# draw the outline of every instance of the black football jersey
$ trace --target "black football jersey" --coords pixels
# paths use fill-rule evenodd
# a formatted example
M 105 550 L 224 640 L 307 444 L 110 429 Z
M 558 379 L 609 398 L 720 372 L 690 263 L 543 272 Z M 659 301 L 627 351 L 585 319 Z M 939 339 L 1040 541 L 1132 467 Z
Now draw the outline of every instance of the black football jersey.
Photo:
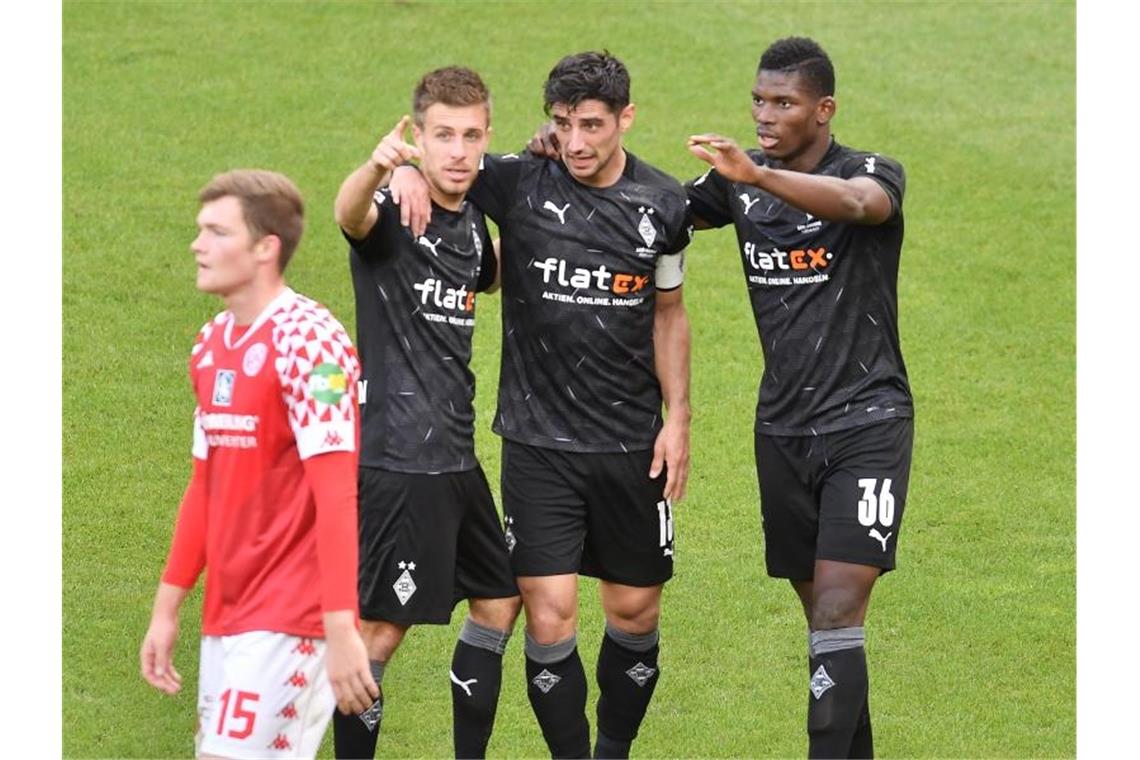
M 834 223 L 818 219 L 753 186 L 728 182 L 714 169 L 686 184 L 693 215 L 715 227 L 734 224 L 741 252 L 743 268 L 764 357 L 764 370 L 760 385 L 756 422 L 757 431 L 775 435 L 808 435 L 840 430 L 889 418 L 913 416 L 912 398 L 899 341 L 897 311 L 897 279 L 904 228 L 902 205 L 906 178 L 901 164 L 886 156 L 850 149 L 833 141 L 813 174 L 849 178 L 863 175 L 878 181 L 891 199 L 894 215 L 881 225 Z M 747 151 L 756 165 L 768 165 L 761 150 Z
M 499 225 L 502 292 L 502 359 L 494 430 L 505 438 L 528 445 L 578 452 L 617 452 L 650 449 L 662 424 L 662 397 L 655 369 L 653 335 L 658 267 L 680 257 L 692 234 L 684 191 L 679 182 L 627 153 L 624 174 L 612 187 L 595 188 L 576 182 L 560 162 L 524 154 L 485 155 L 480 176 L 468 196 Z M 661 287 L 678 287 L 680 279 Z
M 362 427 L 361 465 L 415 473 L 457 472 L 475 468 L 473 402 L 476 382 L 469 365 L 474 324 L 476 293 L 493 285 L 496 267 L 493 248 L 482 214 L 469 202 L 455 213 L 433 204 L 431 221 L 423 235 L 416 238 L 400 224 L 399 209 L 385 188 L 374 195 L 379 218 L 365 240 L 348 239 L 356 304 L 357 346 L 362 364 L 360 403 Z

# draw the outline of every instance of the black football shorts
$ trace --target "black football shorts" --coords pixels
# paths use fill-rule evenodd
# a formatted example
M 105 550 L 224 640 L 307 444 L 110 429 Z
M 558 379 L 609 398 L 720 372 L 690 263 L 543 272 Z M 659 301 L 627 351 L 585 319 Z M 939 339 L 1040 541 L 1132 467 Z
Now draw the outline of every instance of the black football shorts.
M 666 472 L 651 480 L 648 475 L 653 455 L 652 450 L 624 453 L 576 453 L 531 446 L 503 439 L 501 472 L 503 504 L 515 576 L 539 576 L 578 573 L 625 585 L 646 587 L 664 584 L 673 574 L 673 511 L 663 496 Z
M 460 599 L 512 597 L 518 593 L 510 567 L 504 532 L 482 469 L 478 466 L 463 472 L 432 474 L 412 474 L 367 467 L 359 469 L 359 598 L 361 619 L 409 625 L 423 623 L 448 624 L 454 606 Z
M 769 576 L 797 580 L 812 580 L 815 560 L 833 560 L 878 567 L 885 573 L 895 567 L 895 554 L 907 495 L 913 443 L 913 418 L 898 418 L 816 436 L 773 436 L 756 433 L 755 447 L 767 570 Z

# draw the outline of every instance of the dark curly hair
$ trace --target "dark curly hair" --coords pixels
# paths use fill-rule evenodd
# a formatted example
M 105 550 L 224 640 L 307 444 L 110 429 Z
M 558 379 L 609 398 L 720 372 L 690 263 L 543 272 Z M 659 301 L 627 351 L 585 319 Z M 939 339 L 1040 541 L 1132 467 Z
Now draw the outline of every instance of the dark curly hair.
M 806 84 L 812 88 L 817 96 L 833 96 L 835 91 L 835 75 L 831 60 L 819 44 L 812 39 L 801 37 L 787 37 L 774 42 L 764 51 L 759 62 L 758 71 L 764 70 L 800 74 Z
M 598 100 L 606 104 L 612 113 L 618 113 L 630 103 L 630 75 L 625 65 L 607 51 L 597 52 L 585 52 L 564 57 L 551 70 L 544 87 L 544 110 L 549 115 L 553 104 L 563 103 L 572 108 L 584 100 Z

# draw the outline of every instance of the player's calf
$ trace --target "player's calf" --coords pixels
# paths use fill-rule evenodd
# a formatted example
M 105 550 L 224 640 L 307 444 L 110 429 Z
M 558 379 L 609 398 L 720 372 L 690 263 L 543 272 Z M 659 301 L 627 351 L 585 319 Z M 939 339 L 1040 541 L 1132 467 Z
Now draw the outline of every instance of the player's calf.
M 454 749 L 457 758 L 481 758 L 485 756 L 487 744 L 493 729 L 501 685 L 502 658 L 511 634 L 510 626 L 505 630 L 484 626 L 467 617 L 457 641 L 449 674 L 452 692 Z
M 868 681 L 864 642 L 864 630 L 861 626 L 815 631 L 811 634 L 810 655 L 809 706 L 808 710 L 809 758 L 848 758 L 852 749 L 853 740 L 860 725 L 867 724 L 866 739 L 869 742 L 869 715 L 866 711 L 868 692 Z
M 594 758 L 627 758 L 633 741 L 637 735 L 659 678 L 660 668 L 658 664 L 659 644 L 659 632 L 656 628 L 648 633 L 638 634 L 627 633 L 607 623 L 597 664 L 596 676 L 600 691 L 597 707 L 598 734 Z
M 335 757 L 341 760 L 352 758 L 373 758 L 375 754 L 383 712 L 383 693 L 382 680 L 386 664 L 377 660 L 370 660 L 370 671 L 380 691 L 379 695 L 369 708 L 361 713 L 347 715 L 336 709 L 333 714 L 334 746 Z
M 369 653 L 371 673 L 381 693 L 366 710 L 358 714 L 346 715 L 337 710 L 333 714 L 334 749 L 337 759 L 356 758 L 371 758 L 375 756 L 383 713 L 384 697 L 382 681 L 386 665 L 390 660 L 406 632 L 407 627 L 380 621 L 361 620 L 362 638 Z
M 553 758 L 586 758 L 590 756 L 589 726 L 585 711 L 587 687 L 584 669 L 577 648 L 577 634 L 548 645 L 540 644 L 527 632 L 525 644 L 528 697 Z

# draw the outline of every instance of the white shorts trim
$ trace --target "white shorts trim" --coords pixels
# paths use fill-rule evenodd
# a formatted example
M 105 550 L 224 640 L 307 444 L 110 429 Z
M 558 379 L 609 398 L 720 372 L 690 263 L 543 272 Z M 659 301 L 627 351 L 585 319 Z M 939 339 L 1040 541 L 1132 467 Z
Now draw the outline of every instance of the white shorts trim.
M 198 698 L 198 726 L 195 738 L 196 755 L 215 755 L 239 760 L 269 758 L 313 758 L 319 747 L 335 706 L 335 699 L 325 668 L 325 643 L 323 639 L 304 638 L 272 631 L 253 631 L 231 636 L 207 636 L 202 638 Z

